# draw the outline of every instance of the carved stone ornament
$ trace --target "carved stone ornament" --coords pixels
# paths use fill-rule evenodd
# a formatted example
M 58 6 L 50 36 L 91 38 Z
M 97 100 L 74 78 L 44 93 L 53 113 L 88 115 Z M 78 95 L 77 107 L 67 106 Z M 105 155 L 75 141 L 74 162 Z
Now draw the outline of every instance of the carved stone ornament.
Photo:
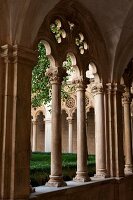
M 123 104 L 130 104 L 132 100 L 131 96 L 129 92 L 125 92 L 123 95 L 123 96 L 122 100 Z
M 69 109 L 70 108 L 76 107 L 75 106 L 76 103 L 74 98 L 70 97 L 66 100 L 66 105 Z
M 1 45 L 0 52 L 0 56 L 3 58 L 5 63 L 19 63 L 27 65 L 25 66 L 29 66 L 33 67 L 36 64 L 37 60 L 37 52 L 36 52 L 31 49 L 29 49 L 20 45 L 14 45 L 12 46 L 7 44 L 2 46 Z
M 88 106 L 90 102 L 88 97 L 86 95 L 85 97 L 85 105 Z
M 114 94 L 119 93 L 121 96 L 124 91 L 124 86 L 120 85 L 116 83 L 108 83 L 107 82 L 106 87 L 107 94 L 112 94 L 110 93 Z
M 72 84 L 75 84 L 77 90 L 78 89 L 85 89 L 87 85 L 88 83 L 89 85 L 89 79 L 88 78 L 84 78 L 81 76 L 79 77 L 78 77 L 72 80 Z
M 65 68 L 59 67 L 51 67 L 47 69 L 45 75 L 49 77 L 51 84 L 61 84 L 62 80 L 63 82 L 63 76 L 64 78 L 67 74 Z
M 96 83 L 98 84 L 93 84 L 91 90 L 94 96 L 98 94 L 102 94 L 104 90 L 103 85 L 102 83 Z
M 60 20 L 58 19 L 56 19 L 55 22 L 50 25 L 50 29 L 51 31 L 54 35 L 57 42 L 57 43 L 61 43 L 63 38 L 66 38 L 66 31 L 62 28 L 62 24 Z

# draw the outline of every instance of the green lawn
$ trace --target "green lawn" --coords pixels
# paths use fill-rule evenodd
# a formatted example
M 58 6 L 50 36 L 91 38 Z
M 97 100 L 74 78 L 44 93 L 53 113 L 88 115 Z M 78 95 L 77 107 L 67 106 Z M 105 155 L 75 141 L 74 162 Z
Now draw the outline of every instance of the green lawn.
M 50 171 L 50 153 L 43 153 L 35 152 L 37 153 L 32 153 L 32 156 L 30 164 L 30 172 L 31 184 L 34 186 L 42 185 L 45 184 L 46 180 L 47 182 L 49 177 Z M 72 154 L 64 153 L 62 155 L 62 163 L 64 180 L 69 181 L 67 180 L 72 180 L 72 179 L 75 175 L 76 171 L 76 167 L 77 163 L 76 164 L 77 157 L 76 159 L 76 154 Z M 95 157 L 94 155 L 90 155 L 89 154 L 87 163 L 88 167 L 89 175 L 92 176 L 95 172 Z

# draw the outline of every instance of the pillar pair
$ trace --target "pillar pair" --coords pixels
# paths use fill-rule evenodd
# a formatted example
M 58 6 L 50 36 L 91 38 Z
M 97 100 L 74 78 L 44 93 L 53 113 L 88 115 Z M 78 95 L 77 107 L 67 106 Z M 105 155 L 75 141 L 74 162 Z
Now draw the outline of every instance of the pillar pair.
M 51 153 L 51 173 L 49 182 L 46 184 L 49 186 L 57 186 L 55 187 L 65 186 L 66 184 L 63 180 L 62 174 L 61 149 L 61 93 L 61 83 L 63 78 L 66 74 L 63 68 L 48 68 L 46 75 L 50 77 L 50 81 L 52 85 L 52 122 Z M 77 174 L 74 180 L 77 181 L 86 182 L 84 181 L 89 181 L 90 179 L 88 175 L 87 164 L 87 148 L 86 131 L 85 110 L 85 86 L 83 82 L 83 81 L 78 79 L 77 90 L 77 125 L 78 123 L 77 132 Z M 69 117 L 69 124 L 71 125 L 72 121 Z M 71 134 L 73 130 L 68 130 Z M 72 129 L 73 128 L 69 126 L 70 129 Z
M 0 54 L 0 114 L 0 152 L 0 199 L 28 199 L 30 191 L 30 147 L 30 141 L 31 119 L 31 85 L 32 67 L 34 66 L 37 59 L 37 56 L 35 52 L 29 49 L 16 45 L 11 46 L 9 45 L 5 45 L 1 47 Z
M 107 168 L 108 172 L 111 177 L 124 177 L 124 161 L 123 140 L 123 128 L 122 99 L 122 95 L 124 92 L 124 87 L 116 83 L 109 83 L 107 84 L 106 85 L 106 93 L 105 97 L 106 103 L 106 121 L 107 125 L 106 130 L 107 140 L 108 138 L 107 144 L 109 144 L 106 148 L 107 158 L 106 160 L 108 161 Z M 125 172 L 129 171 L 130 168 L 132 164 L 131 159 L 131 139 L 129 135 L 132 133 L 129 131 L 130 123 L 130 118 L 129 120 L 130 114 L 129 107 L 129 103 L 126 98 L 127 94 L 124 94 L 124 98 L 123 102 L 124 108 L 124 119 L 125 139 L 126 148 L 125 155 L 125 163 L 127 163 L 125 166 Z
M 130 107 L 131 99 L 129 91 L 124 92 L 124 87 L 116 83 L 111 83 L 105 84 L 104 89 L 101 83 L 93 85 L 92 91 L 94 95 L 95 111 L 95 129 L 96 151 L 96 176 L 100 176 L 107 177 L 105 176 L 118 177 L 124 177 L 124 162 L 123 139 L 123 135 L 122 104 L 122 96 L 123 94 L 124 118 L 124 123 L 125 157 L 125 174 L 130 174 L 133 172 L 132 157 L 132 146 L 131 123 L 131 116 Z

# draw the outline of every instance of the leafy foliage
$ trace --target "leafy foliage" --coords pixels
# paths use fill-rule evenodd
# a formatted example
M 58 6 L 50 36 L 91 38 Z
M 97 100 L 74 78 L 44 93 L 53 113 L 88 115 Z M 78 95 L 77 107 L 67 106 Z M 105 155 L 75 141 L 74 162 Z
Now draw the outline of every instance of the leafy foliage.
M 50 90 L 51 92 L 51 87 L 47 76 L 45 76 L 46 69 L 49 67 L 49 61 L 46 55 L 46 51 L 44 45 L 41 43 L 39 43 L 38 46 L 38 53 L 39 51 L 38 62 L 36 66 L 35 66 L 32 72 L 32 106 L 34 107 L 38 107 L 42 105 L 43 104 L 47 104 L 51 99 Z
M 49 82 L 49 78 L 46 76 L 45 75 L 46 69 L 49 67 L 50 63 L 47 56 L 46 55 L 46 50 L 43 44 L 43 43 L 40 42 L 38 45 L 38 53 L 39 51 L 38 62 L 36 66 L 35 66 L 32 72 L 32 97 L 31 99 L 32 107 L 38 107 L 44 104 L 45 105 L 51 102 L 51 86 Z M 66 92 L 65 87 L 67 83 L 68 77 L 72 71 L 72 62 L 70 56 L 67 56 L 66 60 L 63 64 L 63 67 L 67 69 L 68 75 L 67 77 L 64 77 L 61 90 L 61 96 L 64 101 L 69 95 L 67 91 Z

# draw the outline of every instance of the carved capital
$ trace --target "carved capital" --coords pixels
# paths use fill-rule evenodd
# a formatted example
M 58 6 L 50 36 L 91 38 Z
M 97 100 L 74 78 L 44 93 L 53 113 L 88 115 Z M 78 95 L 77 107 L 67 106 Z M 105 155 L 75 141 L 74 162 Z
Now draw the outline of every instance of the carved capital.
M 130 93 L 129 92 L 125 92 L 123 95 L 123 96 L 122 100 L 123 104 L 131 104 L 132 99 Z
M 32 124 L 36 126 L 37 125 L 37 121 L 32 121 Z
M 88 83 L 89 85 L 89 79 L 87 78 L 83 78 L 85 77 L 81 76 L 79 77 L 78 77 L 72 80 L 72 83 L 76 85 L 76 89 L 79 90 L 85 90 L 86 87 Z
M 111 83 L 107 83 L 106 86 L 106 90 L 107 94 L 111 94 L 113 90 L 112 84 Z
M 9 63 L 12 58 L 13 60 L 13 47 L 10 45 L 5 45 L 1 46 L 0 50 L 0 54 L 1 58 L 3 58 L 4 63 Z
M 107 82 L 106 87 L 107 94 L 112 94 L 110 93 L 114 94 L 118 94 L 122 95 L 122 94 L 124 91 L 124 86 L 120 85 L 116 83 L 108 83 Z
M 98 94 L 103 94 L 104 90 L 103 84 L 101 83 L 96 83 L 98 84 L 93 84 L 91 90 L 94 96 Z
M 63 76 L 64 78 L 67 74 L 65 68 L 59 67 L 51 67 L 47 69 L 45 75 L 49 77 L 51 84 L 61 84 L 62 80 L 63 82 Z
M 68 123 L 71 124 L 73 123 L 73 118 L 71 117 L 67 117 Z

